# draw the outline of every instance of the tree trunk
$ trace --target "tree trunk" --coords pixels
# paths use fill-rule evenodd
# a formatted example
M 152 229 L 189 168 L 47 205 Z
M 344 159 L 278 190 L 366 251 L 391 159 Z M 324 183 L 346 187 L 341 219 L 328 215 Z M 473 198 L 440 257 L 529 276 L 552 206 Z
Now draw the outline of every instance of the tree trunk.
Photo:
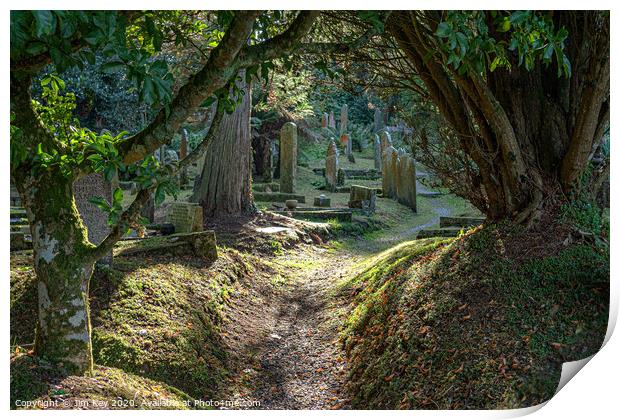
M 565 51 L 572 65 L 571 79 L 557 76 L 558 64 L 546 65 L 538 63 L 529 71 L 519 64 L 515 53 L 508 56 L 512 68 L 500 68 L 480 74 L 473 70 L 462 75 L 451 65 L 444 63 L 435 33 L 441 18 L 435 11 L 400 11 L 391 14 L 387 27 L 427 90 L 428 95 L 451 128 L 463 151 L 477 169 L 477 173 L 470 180 L 472 197 L 485 197 L 472 201 L 490 220 L 508 218 L 520 223 L 530 224 L 536 221 L 551 195 L 573 191 L 588 163 L 589 157 L 609 123 L 609 15 L 603 12 L 557 12 L 552 15 L 555 28 L 567 27 L 569 34 Z M 443 174 L 447 178 L 453 178 L 464 170 Z M 492 33 L 494 37 L 506 41 L 506 34 Z M 493 16 L 488 14 L 488 26 L 494 29 Z M 419 20 L 434 22 L 429 28 L 420 24 Z
M 241 81 L 237 84 L 244 92 L 242 100 L 237 106 L 233 113 L 224 116 L 219 129 L 219 133 L 207 149 L 199 186 L 192 199 L 202 205 L 205 217 L 212 218 L 252 213 L 255 209 L 251 192 L 252 175 L 251 166 L 251 137 L 250 124 L 251 102 L 251 85 L 245 82 L 245 72 L 240 72 Z
M 25 208 L 27 212 L 32 232 L 34 255 L 34 265 L 38 283 L 38 315 L 35 339 L 35 354 L 62 365 L 70 374 L 88 374 L 92 372 L 93 364 L 88 296 L 90 279 L 94 266 L 94 260 L 89 254 L 93 247 L 88 240 L 87 232 L 82 222 L 74 201 L 72 189 L 73 179 L 54 171 L 50 171 L 38 177 L 25 177 L 16 181 Z

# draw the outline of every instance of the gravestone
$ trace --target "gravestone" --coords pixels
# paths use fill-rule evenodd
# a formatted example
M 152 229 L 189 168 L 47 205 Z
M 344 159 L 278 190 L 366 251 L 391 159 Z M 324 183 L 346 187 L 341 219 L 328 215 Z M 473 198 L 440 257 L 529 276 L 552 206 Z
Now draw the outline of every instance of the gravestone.
M 170 207 L 167 217 L 167 222 L 175 226 L 175 233 L 188 233 L 202 231 L 203 229 L 203 209 L 199 204 L 186 202 L 173 202 Z
M 297 163 L 297 128 L 295 124 L 291 122 L 287 122 L 281 129 L 280 138 L 280 191 L 286 193 L 295 193 L 295 183 Z
M 379 136 L 376 133 L 374 136 L 374 166 L 377 171 L 381 171 L 382 167 L 381 163 L 381 144 Z
M 329 114 L 327 113 L 323 113 L 322 116 L 322 128 L 327 128 L 328 126 L 329 118 Z
M 392 160 L 397 154 L 395 149 L 390 145 L 384 151 L 382 155 L 382 183 L 383 197 L 388 198 L 394 198 L 394 178 Z
M 344 103 L 341 108 L 340 121 L 341 119 L 340 126 L 340 134 L 345 133 L 347 132 L 348 122 L 348 105 Z
M 383 129 L 383 118 L 381 110 L 379 108 L 375 108 L 374 113 L 374 125 L 375 133 L 377 133 L 381 130 Z
M 329 128 L 335 129 L 336 127 L 336 125 L 334 113 L 333 111 L 330 111 L 329 116 L 329 120 L 328 122 Z
M 154 199 L 152 196 L 144 205 L 141 210 L 141 216 L 147 219 L 149 223 L 154 223 L 155 206 Z
M 392 142 L 390 133 L 386 131 L 382 131 L 380 134 L 380 138 L 381 142 L 380 144 L 381 148 L 381 153 L 383 156 L 383 153 L 386 149 L 388 146 L 392 146 Z
M 329 191 L 334 191 L 337 185 L 338 163 L 338 150 L 335 143 L 332 141 L 328 147 L 326 159 L 325 178 L 326 185 Z
M 404 177 L 405 173 L 406 159 L 407 155 L 404 149 L 400 148 L 398 151 L 395 169 L 395 182 L 396 198 L 399 203 L 404 204 Z
M 364 210 L 368 212 L 374 212 L 376 203 L 376 189 L 363 186 L 356 185 L 352 185 L 350 191 L 350 198 L 348 204 L 349 208 L 359 208 Z
M 390 198 L 394 199 L 398 198 L 397 194 L 398 168 L 398 151 L 392 147 L 391 160 L 389 163 L 390 167 L 390 179 L 391 191 Z
M 87 229 L 89 241 L 95 245 L 99 245 L 107 236 L 110 232 L 110 228 L 108 224 L 108 215 L 103 211 L 89 201 L 93 197 L 99 196 L 109 202 L 112 202 L 112 184 L 104 179 L 103 175 L 96 173 L 83 176 L 73 183 L 73 190 L 76 206 Z M 101 265 L 108 266 L 112 265 L 112 251 L 109 254 L 97 262 Z
M 404 167 L 403 180 L 403 186 L 404 204 L 411 208 L 415 212 L 417 212 L 417 203 L 416 199 L 417 195 L 416 184 L 416 173 L 415 162 L 412 156 L 406 156 L 406 163 Z
M 181 161 L 187 157 L 188 151 L 188 132 L 186 128 L 182 129 L 179 151 L 179 159 Z M 183 187 L 189 182 L 187 174 L 187 170 L 185 168 L 180 171 L 179 178 L 179 182 L 181 187 Z
M 337 178 L 336 185 L 339 187 L 344 186 L 346 175 L 345 171 L 341 168 L 339 168 L 337 174 Z
M 331 199 L 323 194 L 319 195 L 321 196 L 315 197 L 314 198 L 314 206 L 319 207 L 330 207 L 331 203 Z

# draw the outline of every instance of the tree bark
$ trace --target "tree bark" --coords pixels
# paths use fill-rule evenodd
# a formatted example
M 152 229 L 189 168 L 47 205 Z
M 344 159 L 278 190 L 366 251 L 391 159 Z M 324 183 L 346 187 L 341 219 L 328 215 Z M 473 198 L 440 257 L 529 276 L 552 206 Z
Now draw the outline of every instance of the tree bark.
M 72 189 L 73 179 L 51 171 L 36 177 L 29 176 L 20 179 L 16 182 L 29 219 L 33 238 L 34 264 L 38 285 L 38 314 L 35 341 L 35 354 L 60 363 L 71 374 L 87 374 L 92 372 L 93 365 L 88 295 L 89 291 L 89 284 L 95 261 L 92 254 L 94 247 L 88 240 L 87 232 L 82 222 L 73 197 Z
M 538 63 L 529 71 L 519 64 L 516 54 L 509 56 L 511 69 L 501 68 L 479 74 L 471 69 L 462 76 L 453 66 L 446 64 L 435 33 L 442 16 L 434 11 L 400 11 L 392 13 L 386 27 L 404 54 L 405 59 L 424 84 L 431 99 L 447 122 L 465 154 L 475 165 L 481 186 L 470 195 L 479 199 L 471 201 L 492 220 L 508 218 L 520 223 L 530 224 L 536 221 L 545 204 L 546 194 L 571 193 L 588 163 L 589 158 L 609 123 L 609 15 L 604 12 L 579 11 L 557 12 L 551 16 L 556 29 L 565 26 L 569 33 L 565 51 L 572 65 L 572 78 L 557 77 L 558 64 L 548 65 Z M 489 28 L 494 28 L 493 17 L 489 15 Z M 506 34 L 492 33 L 498 39 Z M 479 200 L 481 190 L 485 199 Z M 453 174 L 443 174 L 449 179 Z
M 252 179 L 251 160 L 252 149 L 251 144 L 250 118 L 251 108 L 251 85 L 245 82 L 245 72 L 240 72 L 241 80 L 238 85 L 244 92 L 243 98 L 232 114 L 224 115 L 217 134 L 213 142 L 207 149 L 200 180 L 200 185 L 192 199 L 203 206 L 204 217 L 213 218 L 251 213 L 255 210 L 251 190 Z

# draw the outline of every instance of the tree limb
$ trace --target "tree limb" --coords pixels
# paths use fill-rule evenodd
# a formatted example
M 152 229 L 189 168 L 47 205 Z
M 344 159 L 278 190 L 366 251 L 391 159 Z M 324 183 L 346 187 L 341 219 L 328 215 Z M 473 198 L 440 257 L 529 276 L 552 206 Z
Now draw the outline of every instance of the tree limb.
M 97 261 L 112 251 L 114 245 L 118 242 L 129 227 L 138 223 L 139 215 L 140 211 L 150 198 L 157 185 L 139 191 L 136 197 L 129 207 L 122 213 L 117 224 L 113 226 L 111 231 L 103 241 L 93 249 L 89 256 L 91 261 Z M 175 175 L 195 161 L 205 152 L 207 148 L 213 141 L 217 133 L 225 111 L 218 108 L 207 133 L 199 145 L 170 172 L 169 176 L 171 177 Z
M 239 66 L 235 65 L 235 59 L 252 32 L 255 18 L 261 12 L 249 11 L 236 12 L 232 22 L 219 45 L 211 53 L 209 59 L 202 69 L 190 78 L 188 82 L 181 88 L 167 109 L 162 109 L 155 118 L 144 130 L 120 142 L 118 148 L 125 164 L 130 164 L 138 161 L 154 151 L 174 135 L 193 110 L 218 89 L 226 85 L 236 74 Z

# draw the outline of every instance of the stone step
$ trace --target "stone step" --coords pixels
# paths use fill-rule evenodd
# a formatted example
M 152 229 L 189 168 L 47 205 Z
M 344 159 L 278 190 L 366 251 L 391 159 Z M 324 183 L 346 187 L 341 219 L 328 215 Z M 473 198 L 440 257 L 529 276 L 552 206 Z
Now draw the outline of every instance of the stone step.
M 279 183 L 275 182 L 270 182 L 272 183 L 254 183 L 252 187 L 254 191 L 261 192 L 268 192 L 268 190 L 272 192 L 278 192 L 280 191 L 280 187 Z
M 443 193 L 435 191 L 429 191 L 427 192 L 419 192 L 418 195 L 424 197 L 432 198 L 437 197 L 444 195 Z
M 382 175 L 381 172 L 375 169 L 343 169 L 346 178 L 353 179 L 380 179 Z M 313 172 L 317 175 L 321 176 L 325 176 L 325 168 L 312 168 Z
M 287 200 L 296 200 L 300 203 L 306 203 L 305 196 L 296 194 L 276 192 L 255 192 L 253 193 L 255 201 L 266 202 L 284 202 Z
M 449 217 L 441 216 L 439 223 L 440 228 L 455 227 L 472 227 L 477 226 L 485 222 L 486 219 L 483 217 Z
M 459 228 L 440 228 L 436 229 L 424 229 L 419 231 L 416 238 L 419 239 L 435 237 L 454 237 L 458 236 L 463 229 Z
M 284 210 L 280 211 L 273 211 L 273 213 L 299 219 L 303 219 L 326 220 L 335 219 L 342 222 L 351 222 L 352 218 L 352 210 L 331 210 L 319 209 L 321 210 L 303 211 L 288 211 Z

